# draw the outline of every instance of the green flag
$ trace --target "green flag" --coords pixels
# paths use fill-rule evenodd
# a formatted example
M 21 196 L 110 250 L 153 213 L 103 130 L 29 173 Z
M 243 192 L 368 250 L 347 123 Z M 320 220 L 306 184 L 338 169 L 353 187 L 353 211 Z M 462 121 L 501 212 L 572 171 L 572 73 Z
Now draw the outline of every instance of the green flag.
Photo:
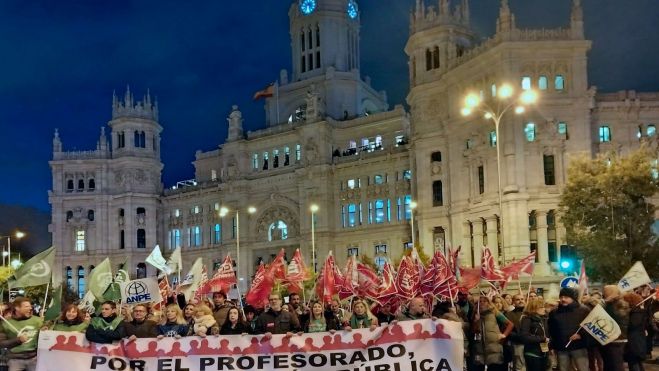
M 102 298 L 106 290 L 113 280 L 110 258 L 106 258 L 98 265 L 94 268 L 90 274 L 89 279 L 89 285 L 88 290 L 97 298 Z
M 53 294 L 50 305 L 45 312 L 44 317 L 45 321 L 51 321 L 57 319 L 61 312 L 62 302 L 61 304 L 62 292 L 62 286 L 61 284 L 57 289 L 53 290 Z
M 52 247 L 36 255 L 23 264 L 19 269 L 14 272 L 15 279 L 8 282 L 9 288 L 40 286 L 49 283 L 51 279 L 55 256 L 55 248 Z
M 129 274 L 125 268 L 127 263 L 127 258 L 118 270 L 113 279 L 113 283 L 109 285 L 107 289 L 104 293 L 102 299 L 117 302 L 121 300 L 121 296 L 120 285 L 121 283 L 130 281 Z

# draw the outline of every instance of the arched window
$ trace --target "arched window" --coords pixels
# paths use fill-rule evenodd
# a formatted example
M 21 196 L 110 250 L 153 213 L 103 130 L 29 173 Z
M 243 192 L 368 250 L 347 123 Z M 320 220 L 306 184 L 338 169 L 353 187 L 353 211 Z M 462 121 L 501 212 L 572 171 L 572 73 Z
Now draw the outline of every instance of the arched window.
M 79 192 L 83 190 L 84 189 L 85 183 L 83 179 L 79 179 L 81 180 L 78 180 L 78 190 Z
M 139 263 L 137 264 L 136 275 L 137 279 L 144 278 L 148 277 L 147 276 L 147 268 L 145 263 Z
M 287 225 L 283 220 L 278 220 L 270 225 L 268 235 L 269 241 L 286 240 L 288 237 L 288 230 Z
M 137 232 L 137 248 L 146 248 L 146 234 L 145 229 L 138 229 Z
M 538 88 L 541 90 L 547 90 L 548 86 L 548 80 L 546 76 L 542 75 L 541 75 L 538 80 Z
M 89 221 L 94 221 L 95 216 L 94 214 L 94 210 L 88 210 L 88 212 L 87 217 Z
M 649 137 L 651 137 L 655 135 L 656 133 L 656 126 L 652 124 L 651 124 L 647 126 L 646 131 L 646 135 Z
M 72 192 L 74 189 L 74 181 L 71 179 L 70 178 L 67 182 L 67 192 Z
M 565 86 L 565 80 L 563 76 L 561 75 L 557 75 L 555 78 L 555 90 L 560 91 L 564 90 Z
M 77 288 L 79 298 L 83 298 L 86 292 L 85 277 L 85 271 L 84 267 L 80 266 L 78 266 L 77 271 L 77 277 L 78 281 Z
M 74 289 L 73 285 L 73 281 L 72 268 L 69 266 L 67 266 L 65 271 L 66 277 L 66 281 L 67 289 L 71 290 L 72 292 Z
M 88 190 L 91 191 L 95 190 L 95 181 L 94 179 L 90 179 L 88 182 Z

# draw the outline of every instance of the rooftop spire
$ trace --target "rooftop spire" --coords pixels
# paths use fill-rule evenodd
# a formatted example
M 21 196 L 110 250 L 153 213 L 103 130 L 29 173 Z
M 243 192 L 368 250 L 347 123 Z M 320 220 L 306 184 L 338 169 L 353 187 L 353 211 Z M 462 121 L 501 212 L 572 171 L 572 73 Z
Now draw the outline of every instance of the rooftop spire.
M 571 32 L 572 38 L 577 39 L 583 39 L 584 37 L 583 11 L 581 4 L 581 0 L 573 0 L 571 16 Z
M 497 21 L 497 33 L 500 34 L 509 35 L 516 28 L 515 23 L 515 18 L 509 7 L 508 0 L 501 0 L 501 3 L 499 13 L 499 17 Z
M 129 117 L 149 119 L 154 121 L 158 121 L 158 102 L 152 103 L 149 90 L 142 101 L 134 101 L 134 98 L 129 86 L 127 85 L 126 92 L 122 103 L 113 91 L 112 118 L 115 119 L 121 117 Z

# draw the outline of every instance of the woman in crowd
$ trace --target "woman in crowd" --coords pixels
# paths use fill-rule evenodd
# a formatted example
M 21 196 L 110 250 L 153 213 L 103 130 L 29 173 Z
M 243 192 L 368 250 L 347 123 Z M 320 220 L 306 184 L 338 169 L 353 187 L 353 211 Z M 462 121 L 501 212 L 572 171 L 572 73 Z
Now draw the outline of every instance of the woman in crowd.
M 337 327 L 336 320 L 331 316 L 326 317 L 322 303 L 317 301 L 311 302 L 311 311 L 309 315 L 309 318 L 303 326 L 304 333 L 326 332 L 327 331 L 334 333 Z
M 235 307 L 231 307 L 227 313 L 227 318 L 224 323 L 220 329 L 220 335 L 233 335 L 252 334 L 252 328 L 244 322 L 240 313 L 239 309 Z
M 186 321 L 189 327 L 192 327 L 194 319 L 195 311 L 195 305 L 191 303 L 188 304 L 183 307 L 183 317 Z
M 486 364 L 489 371 L 506 371 L 507 365 L 504 361 L 504 351 L 502 343 L 507 337 L 513 329 L 513 323 L 506 318 L 502 313 L 498 312 L 486 296 L 480 296 L 478 305 L 478 309 L 474 316 L 472 325 L 472 329 L 474 340 L 472 344 L 474 361 L 478 368 L 482 370 Z M 505 329 L 502 334 L 500 327 Z
M 352 307 L 352 315 L 349 320 L 347 325 L 344 329 L 348 331 L 354 329 L 369 328 L 373 331 L 378 325 L 378 319 L 368 313 L 367 307 L 365 302 L 361 300 L 354 300 Z
M 547 328 L 546 317 L 545 304 L 543 300 L 537 298 L 532 300 L 526 305 L 520 324 L 519 334 L 519 339 L 524 345 L 524 356 L 527 370 L 546 370 L 548 361 L 549 350 L 548 341 L 548 333 L 544 330 Z
M 71 304 L 66 304 L 63 309 L 60 317 L 56 320 L 52 330 L 58 331 L 79 332 L 84 333 L 89 323 L 84 321 L 85 315 L 78 307 L 77 305 Z
M 184 319 L 182 310 L 180 308 L 177 304 L 171 304 L 166 307 L 164 316 L 157 328 L 158 332 L 158 339 L 165 337 L 169 337 L 180 338 L 188 334 L 188 322 Z
M 627 337 L 628 341 L 625 346 L 624 353 L 624 359 L 627 363 L 630 371 L 644 371 L 643 363 L 646 355 L 646 325 L 648 322 L 647 311 L 641 303 L 643 299 L 640 295 L 631 292 L 624 295 L 623 299 L 630 305 L 631 309 L 629 315 L 629 319 L 627 331 Z

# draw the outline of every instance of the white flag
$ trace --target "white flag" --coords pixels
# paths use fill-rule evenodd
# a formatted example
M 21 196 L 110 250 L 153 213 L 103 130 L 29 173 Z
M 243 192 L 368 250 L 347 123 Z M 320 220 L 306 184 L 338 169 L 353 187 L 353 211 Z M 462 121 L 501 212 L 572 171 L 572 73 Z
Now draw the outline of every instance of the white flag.
M 150 255 L 146 259 L 145 261 L 159 270 L 167 274 L 171 274 L 172 272 L 161 252 L 159 245 L 156 245 Z
M 177 247 L 172 253 L 167 261 L 167 265 L 168 265 L 171 272 L 179 272 L 182 268 L 182 259 L 181 254 L 180 247 Z
M 91 291 L 87 291 L 87 292 L 81 300 L 78 306 L 79 309 L 88 313 L 91 314 L 95 313 L 94 301 L 97 300 Z
M 139 279 L 126 282 L 120 284 L 122 299 L 122 303 L 130 304 L 149 303 L 151 302 L 160 303 L 162 299 L 157 279 L 154 277 L 149 277 L 151 278 Z
M 641 262 L 637 261 L 619 282 L 618 286 L 622 292 L 630 291 L 636 288 L 652 282 L 646 270 Z
M 605 345 L 617 339 L 622 334 L 619 326 L 616 322 L 605 310 L 601 305 L 597 305 L 581 323 L 581 327 L 583 328 L 599 342 L 603 345 Z
M 198 290 L 202 279 L 203 265 L 202 258 L 197 258 L 190 270 L 183 278 L 179 286 L 181 288 L 180 292 L 184 294 L 187 302 L 192 298 L 194 291 Z

